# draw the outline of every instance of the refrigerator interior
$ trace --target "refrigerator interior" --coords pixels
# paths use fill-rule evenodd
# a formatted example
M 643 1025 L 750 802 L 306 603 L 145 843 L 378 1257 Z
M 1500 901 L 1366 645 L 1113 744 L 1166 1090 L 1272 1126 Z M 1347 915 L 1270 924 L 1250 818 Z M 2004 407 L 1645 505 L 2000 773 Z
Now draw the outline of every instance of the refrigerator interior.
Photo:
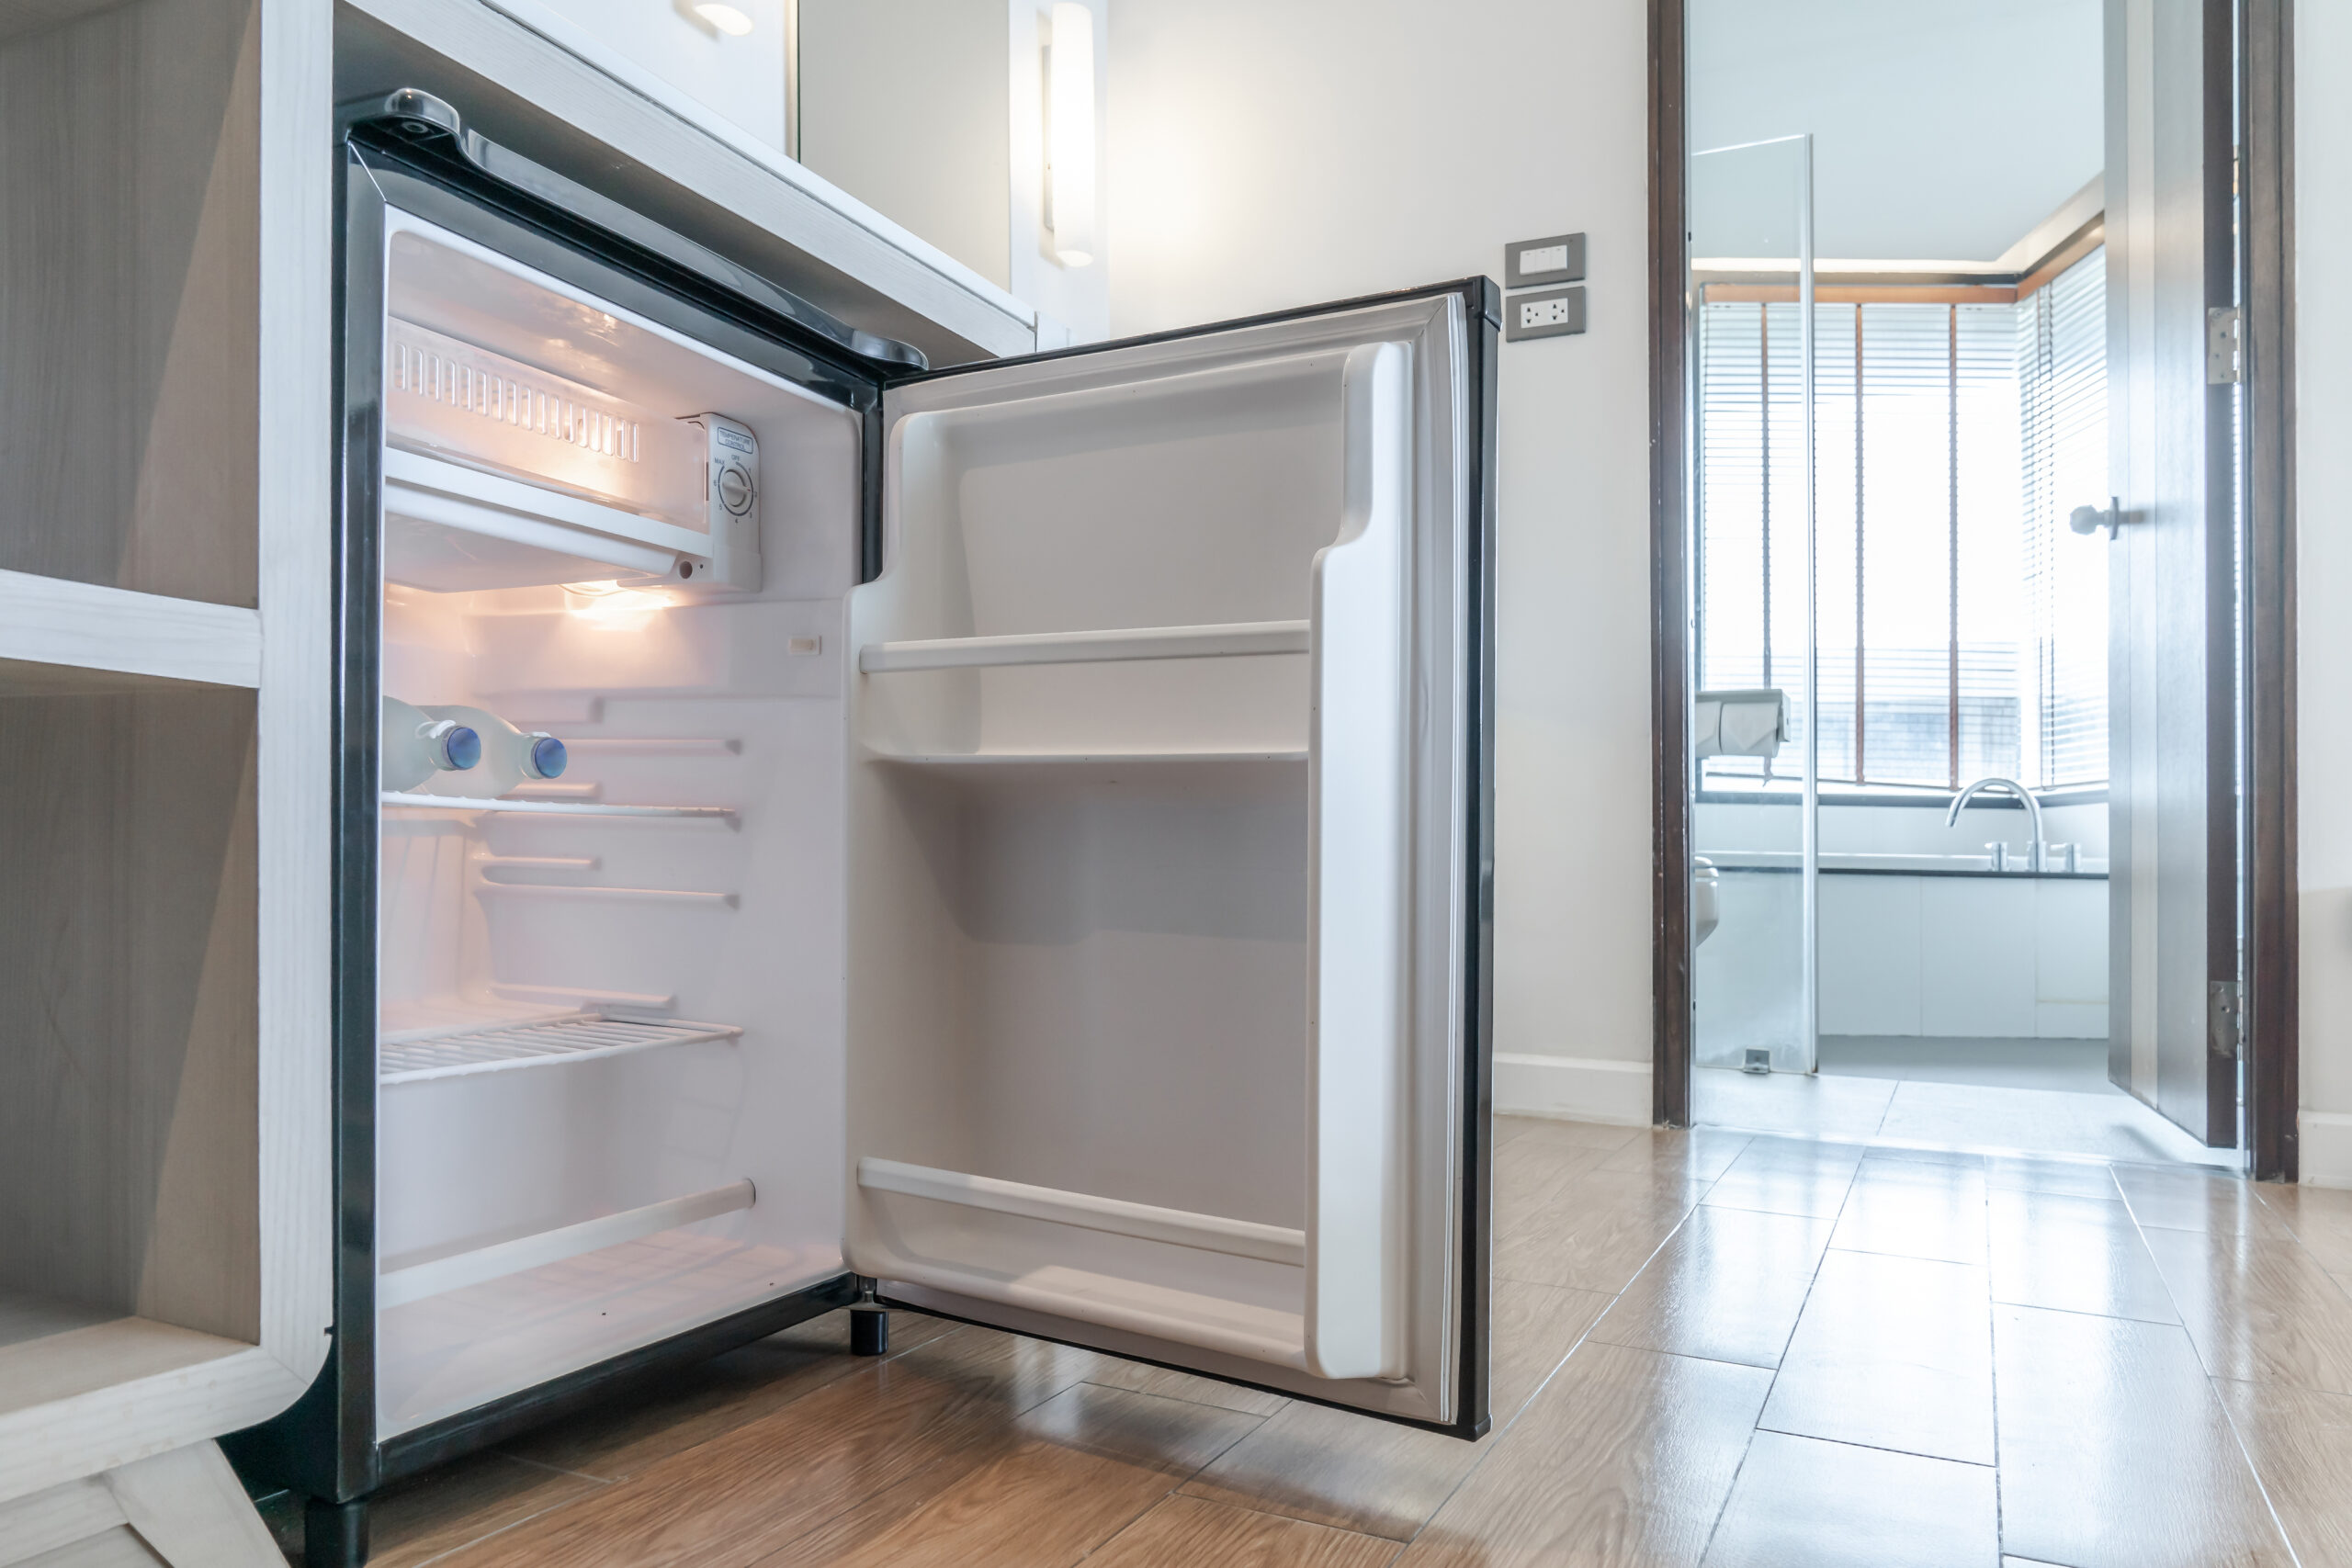
M 377 1374 L 379 1437 L 390 1437 L 842 1271 L 843 597 L 855 576 L 860 430 L 850 411 L 397 211 L 389 225 L 382 692 L 407 704 L 469 705 L 565 742 L 566 771 L 498 792 L 489 761 L 386 796 L 380 847 Z M 691 504 L 703 489 L 701 433 L 679 421 L 716 412 L 757 442 L 762 577 L 755 592 L 709 587 L 711 546 Z M 440 355 L 430 419 L 403 418 L 430 349 Z

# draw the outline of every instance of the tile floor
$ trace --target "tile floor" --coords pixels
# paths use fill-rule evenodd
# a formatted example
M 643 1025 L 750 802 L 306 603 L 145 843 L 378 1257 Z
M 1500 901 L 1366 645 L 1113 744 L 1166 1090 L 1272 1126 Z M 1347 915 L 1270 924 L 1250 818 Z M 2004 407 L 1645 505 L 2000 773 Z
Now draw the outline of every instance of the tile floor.
M 1825 1045 L 1819 1073 L 1753 1075 L 1728 1068 L 1698 1068 L 1693 1075 L 1695 1120 L 1702 1125 L 1805 1136 L 1975 1149 L 2070 1155 L 2126 1161 L 2193 1164 L 2234 1170 L 2239 1157 L 2234 1150 L 2211 1150 L 2139 1100 L 2114 1089 L 2059 1089 L 1938 1077 L 1939 1066 L 1930 1061 L 1918 1077 L 1883 1070 L 1849 1074 L 1833 1066 L 1833 1053 Z
M 375 1525 L 381 1568 L 782 1568 L 787 1564 L 1383 1565 L 1689 1564 L 2143 1568 L 2352 1563 L 2352 1193 L 2261 1186 L 2183 1166 L 1996 1156 L 1715 1131 L 1675 1133 L 1507 1119 L 1498 1123 L 1494 1434 L 1474 1445 L 1003 1334 L 899 1314 L 888 1360 L 853 1360 L 838 1314 L 743 1349 L 650 1392 L 400 1486 L 381 1502 Z

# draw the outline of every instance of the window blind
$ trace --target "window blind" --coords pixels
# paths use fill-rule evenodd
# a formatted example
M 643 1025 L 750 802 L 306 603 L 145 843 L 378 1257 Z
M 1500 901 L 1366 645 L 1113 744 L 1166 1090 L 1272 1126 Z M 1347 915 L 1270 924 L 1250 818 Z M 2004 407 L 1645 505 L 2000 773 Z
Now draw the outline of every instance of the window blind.
M 1830 783 L 1948 787 L 1989 773 L 2018 777 L 2039 788 L 2098 782 L 2105 777 L 2105 555 L 2065 529 L 2066 513 L 2105 483 L 2103 273 L 2098 253 L 2019 304 L 1844 303 L 1815 306 L 1816 606 L 1822 777 Z M 1708 302 L 1699 312 L 1698 668 L 1704 687 L 1779 686 L 1791 692 L 1792 741 L 1815 719 L 1801 704 L 1804 556 L 1799 306 L 1792 302 Z M 1710 759 L 1710 774 L 1784 779 L 1797 771 L 1785 750 L 1780 760 Z

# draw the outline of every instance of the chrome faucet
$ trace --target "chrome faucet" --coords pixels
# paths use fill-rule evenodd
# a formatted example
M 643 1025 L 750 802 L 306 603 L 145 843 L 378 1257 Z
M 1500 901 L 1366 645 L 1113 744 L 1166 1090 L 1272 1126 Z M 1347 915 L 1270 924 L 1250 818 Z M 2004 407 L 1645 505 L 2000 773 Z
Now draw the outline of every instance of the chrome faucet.
M 2020 799 L 2029 814 L 2030 837 L 2028 854 L 2028 871 L 2038 873 L 2043 869 L 2043 834 L 2041 807 L 2030 791 L 2013 780 L 1996 777 L 1986 777 L 1972 783 L 1954 796 L 1947 816 L 1947 828 L 1955 825 L 1961 812 L 1976 794 L 1989 788 L 2007 789 Z M 2002 869 L 1996 855 L 1995 870 Z

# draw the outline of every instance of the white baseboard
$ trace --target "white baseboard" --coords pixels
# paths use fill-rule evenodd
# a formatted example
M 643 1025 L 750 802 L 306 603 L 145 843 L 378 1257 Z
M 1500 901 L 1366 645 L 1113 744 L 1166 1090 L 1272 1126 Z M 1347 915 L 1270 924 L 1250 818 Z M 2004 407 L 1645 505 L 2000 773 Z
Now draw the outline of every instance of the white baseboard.
M 2352 1114 L 2316 1111 L 2305 1109 L 2298 1112 L 2300 1181 L 2305 1185 L 2352 1190 Z
M 1498 1052 L 1494 1058 L 1494 1108 L 1497 1113 L 1568 1119 L 1619 1125 L 1649 1125 L 1652 1121 L 1652 1069 L 1648 1063 Z

